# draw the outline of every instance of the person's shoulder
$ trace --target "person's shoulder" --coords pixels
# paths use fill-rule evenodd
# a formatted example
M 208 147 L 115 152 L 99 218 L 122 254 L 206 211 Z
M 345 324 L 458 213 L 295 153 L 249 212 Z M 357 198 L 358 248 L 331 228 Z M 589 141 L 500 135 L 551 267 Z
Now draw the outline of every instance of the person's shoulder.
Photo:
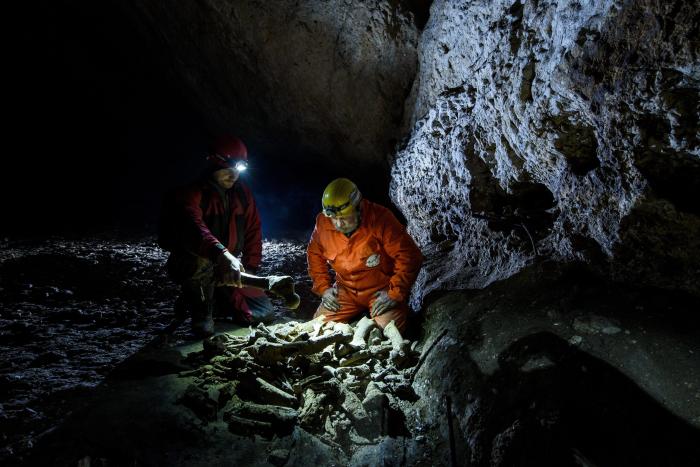
M 363 210 L 366 210 L 368 217 L 371 222 L 384 222 L 388 220 L 392 220 L 396 219 L 392 211 L 384 206 L 377 203 L 372 202 L 368 200 L 363 200 L 364 206 Z
M 317 229 L 322 230 L 334 230 L 332 223 L 329 218 L 322 213 L 318 213 L 316 216 L 315 225 Z
M 203 183 L 197 181 L 193 182 L 173 188 L 170 193 L 173 198 L 182 200 L 191 199 L 191 198 L 201 196 L 206 187 Z

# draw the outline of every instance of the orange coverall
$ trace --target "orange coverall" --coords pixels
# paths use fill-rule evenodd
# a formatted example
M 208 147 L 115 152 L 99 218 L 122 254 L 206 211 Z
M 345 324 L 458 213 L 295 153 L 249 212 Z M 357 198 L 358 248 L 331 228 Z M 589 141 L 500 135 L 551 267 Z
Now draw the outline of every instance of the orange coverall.
M 324 315 L 326 320 L 347 322 L 370 308 L 375 299 L 374 293 L 387 289 L 389 298 L 399 303 L 396 307 L 373 319 L 382 329 L 393 319 L 400 331 L 404 329 L 408 312 L 407 300 L 412 286 L 415 281 L 423 260 L 422 254 L 403 226 L 387 208 L 363 199 L 361 203 L 361 218 L 359 228 L 349 237 L 336 230 L 331 220 L 322 214 L 317 215 L 316 224 L 307 249 L 308 270 L 313 282 L 312 291 L 320 296 L 329 288 L 333 287 L 328 267 L 335 271 L 340 310 L 334 312 L 320 305 L 314 317 Z

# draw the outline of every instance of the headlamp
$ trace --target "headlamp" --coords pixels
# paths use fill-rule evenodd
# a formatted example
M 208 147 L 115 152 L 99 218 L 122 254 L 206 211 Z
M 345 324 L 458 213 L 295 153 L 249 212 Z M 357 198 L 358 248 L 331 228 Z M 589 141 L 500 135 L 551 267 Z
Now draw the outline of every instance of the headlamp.
M 246 170 L 248 166 L 247 162 L 245 161 L 237 161 L 234 166 L 234 167 L 238 172 L 242 172 Z
M 351 202 L 347 202 L 340 206 L 324 206 L 322 212 L 326 217 L 337 217 L 339 213 L 346 209 L 347 208 L 351 205 Z

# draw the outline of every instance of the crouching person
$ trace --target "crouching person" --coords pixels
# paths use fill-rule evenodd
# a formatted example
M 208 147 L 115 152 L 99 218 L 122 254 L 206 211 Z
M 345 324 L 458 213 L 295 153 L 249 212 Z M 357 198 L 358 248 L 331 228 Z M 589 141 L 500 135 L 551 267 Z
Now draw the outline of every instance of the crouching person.
M 241 140 L 230 135 L 220 139 L 211 150 L 204 173 L 200 180 L 179 190 L 167 199 L 161 217 L 159 245 L 170 252 L 167 264 L 169 276 L 181 286 L 181 294 L 176 303 L 176 313 L 191 313 L 193 333 L 200 337 L 206 337 L 214 333 L 213 315 L 227 316 L 244 325 L 257 321 L 268 321 L 273 315 L 273 305 L 263 291 L 241 286 L 240 272 L 255 273 L 262 260 L 262 238 L 260 218 L 252 192 L 240 179 L 240 175 L 247 167 L 247 149 Z
M 400 331 L 404 331 L 409 311 L 407 304 L 411 288 L 417 277 L 423 258 L 416 244 L 393 214 L 387 208 L 363 199 L 356 185 L 350 180 L 342 178 L 332 181 L 325 190 L 322 197 L 322 213 L 317 216 L 315 226 L 307 250 L 308 269 L 313 282 L 313 292 L 321 297 L 321 303 L 315 315 L 329 321 L 349 322 L 368 311 L 371 317 L 382 329 L 393 320 Z M 336 272 L 336 282 L 332 283 L 328 266 Z

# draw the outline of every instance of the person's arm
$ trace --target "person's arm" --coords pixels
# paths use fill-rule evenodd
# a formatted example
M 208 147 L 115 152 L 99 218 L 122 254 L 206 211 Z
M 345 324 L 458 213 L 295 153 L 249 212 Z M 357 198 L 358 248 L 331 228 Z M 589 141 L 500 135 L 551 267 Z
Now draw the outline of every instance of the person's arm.
M 226 246 L 215 237 L 209 229 L 203 219 L 203 213 L 201 208 L 202 194 L 201 190 L 190 189 L 180 193 L 177 200 L 182 207 L 182 213 L 183 223 L 182 227 L 185 232 L 183 239 L 185 249 L 191 253 L 212 260 L 210 261 L 217 262 L 219 258 L 226 250 Z
M 308 271 L 313 283 L 312 292 L 320 296 L 326 291 L 332 287 L 331 279 L 326 258 L 324 256 L 322 247 L 319 241 L 318 222 L 317 222 L 311 237 L 307 250 L 307 255 Z
M 418 247 L 402 225 L 391 212 L 387 212 L 379 221 L 383 223 L 382 230 L 382 239 L 383 247 L 388 256 L 394 260 L 394 273 L 391 277 L 388 290 L 388 298 L 398 302 L 405 302 L 415 281 L 423 261 L 423 257 Z
M 252 272 L 258 269 L 262 261 L 262 233 L 260 216 L 254 198 L 248 189 L 244 194 L 248 199 L 247 208 L 244 214 L 245 218 L 245 225 L 244 242 L 242 252 L 242 262 L 246 268 Z
M 182 213 L 183 217 L 184 241 L 186 250 L 196 255 L 207 258 L 215 264 L 217 278 L 224 283 L 237 287 L 241 287 L 240 276 L 241 264 L 211 232 L 203 219 L 203 213 L 201 207 L 202 194 L 201 190 L 190 190 L 182 193 L 179 200 L 183 208 Z

